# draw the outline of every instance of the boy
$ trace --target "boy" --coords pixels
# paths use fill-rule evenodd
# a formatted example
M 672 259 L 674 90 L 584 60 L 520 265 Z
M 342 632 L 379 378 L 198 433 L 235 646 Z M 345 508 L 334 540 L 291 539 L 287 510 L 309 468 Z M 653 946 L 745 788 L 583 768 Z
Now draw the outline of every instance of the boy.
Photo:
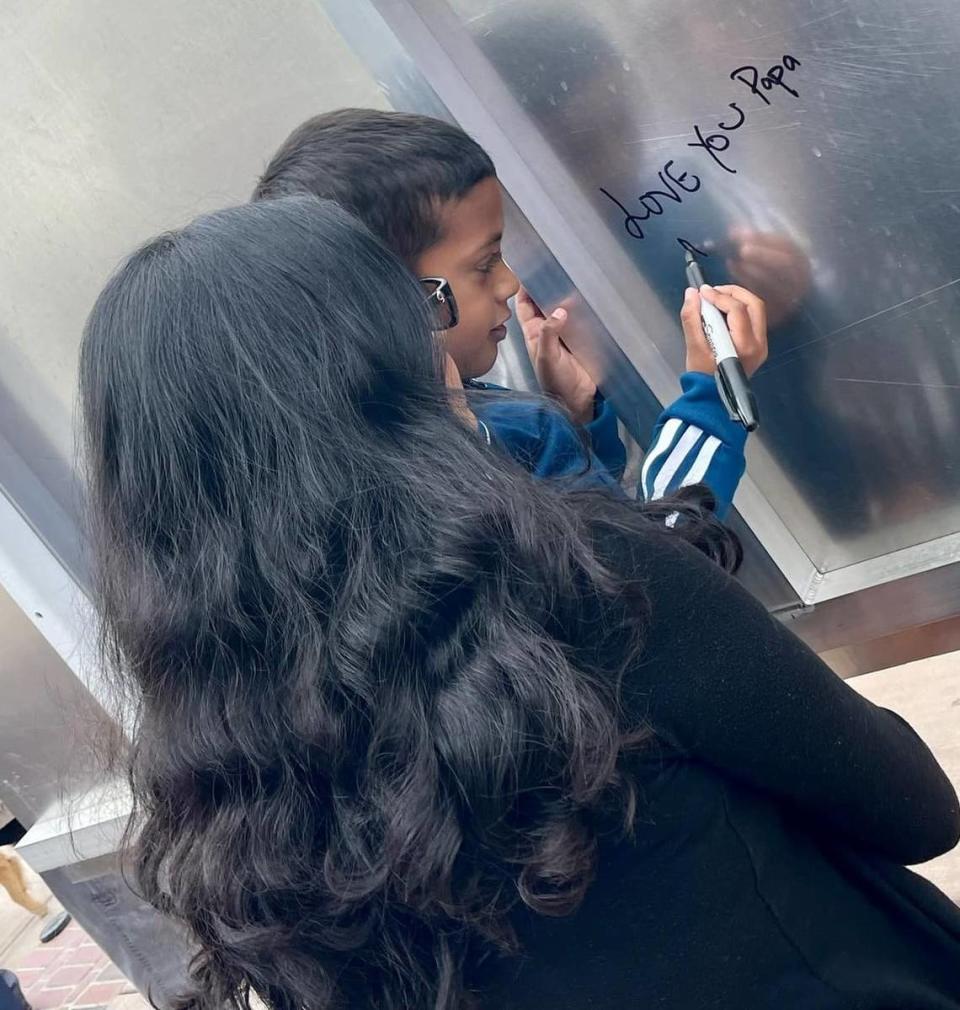
M 254 200 L 304 192 L 335 201 L 359 218 L 404 261 L 448 313 L 453 301 L 457 316 L 446 319 L 443 339 L 450 362 L 447 379 L 473 389 L 493 388 L 477 381 L 493 367 L 511 312 L 507 301 L 516 295 L 517 314 L 542 391 L 560 401 L 589 438 L 589 467 L 585 470 L 581 437 L 563 414 L 511 400 L 472 405 L 485 433 L 540 477 L 575 479 L 579 486 L 600 485 L 618 489 L 626 461 L 614 414 L 587 371 L 561 341 L 567 313 L 561 308 L 545 318 L 502 258 L 503 211 L 501 189 L 488 154 L 460 128 L 428 116 L 360 109 L 345 109 L 315 117 L 298 127 L 275 154 L 257 186 Z M 645 498 L 657 499 L 690 484 L 705 483 L 712 491 L 720 518 L 727 512 L 744 467 L 745 431 L 726 415 L 713 381 L 714 363 L 699 320 L 699 293 L 690 289 L 681 315 L 687 344 L 687 372 L 681 379 L 684 395 L 660 415 L 640 482 Z M 728 314 L 730 329 L 748 374 L 756 370 L 766 357 L 766 329 L 761 301 L 741 288 L 705 289 L 705 296 Z

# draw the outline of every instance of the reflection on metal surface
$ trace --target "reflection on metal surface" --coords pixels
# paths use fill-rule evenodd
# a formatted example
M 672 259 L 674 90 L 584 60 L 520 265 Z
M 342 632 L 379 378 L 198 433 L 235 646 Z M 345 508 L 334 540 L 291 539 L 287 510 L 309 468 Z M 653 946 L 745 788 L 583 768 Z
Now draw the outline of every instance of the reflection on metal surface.
M 178 1005 L 178 999 L 189 992 L 188 964 L 192 949 L 182 930 L 171 920 L 162 917 L 135 895 L 113 858 L 106 866 L 89 867 L 81 880 L 75 880 L 67 866 L 43 873 L 43 879 L 68 911 L 81 923 L 88 934 L 110 957 L 113 962 L 157 1008 L 165 1008 Z
M 90 740 L 110 732 L 110 722 L 82 683 L 56 653 L 7 592 L 0 588 L 0 634 L 4 646 L 0 658 L 0 796 L 24 827 L 31 825 L 66 789 L 79 789 L 93 782 L 95 767 L 90 750 Z
M 105 736 L 116 728 L 97 702 L 103 696 L 96 667 L 86 661 L 95 625 L 80 592 L 85 580 L 73 462 L 76 358 L 83 322 L 97 292 L 121 258 L 155 231 L 180 225 L 202 211 L 246 200 L 272 149 L 305 117 L 339 105 L 386 105 L 379 89 L 312 0 L 281 0 L 266 6 L 249 0 L 201 4 L 178 0 L 147 6 L 112 0 L 91 0 L 81 5 L 37 3 L 6 4 L 0 28 L 0 142 L 5 154 L 0 179 L 0 637 L 0 796 L 26 829 L 62 794 L 90 786 L 94 771 L 75 742 Z M 124 971 L 165 1006 L 185 978 L 186 945 L 173 927 L 131 893 L 110 856 L 78 866 L 69 829 L 56 835 L 58 858 L 44 867 L 47 884 Z M 85 835 L 97 836 L 118 826 L 99 805 Z
M 755 381 L 765 424 L 749 470 L 758 490 L 809 560 L 810 580 L 793 563 L 793 585 L 829 596 L 892 577 L 882 566 L 852 567 L 953 534 L 960 528 L 960 467 L 954 466 L 954 435 L 960 419 L 960 339 L 953 321 L 960 306 L 960 245 L 952 238 L 960 213 L 953 152 L 960 133 L 960 109 L 952 99 L 960 82 L 960 9 L 950 0 L 931 0 L 921 11 L 887 0 L 852 0 L 845 4 L 748 0 L 722 10 L 706 2 L 601 0 L 586 10 L 572 1 L 384 0 L 377 5 L 398 31 L 399 19 L 419 17 L 433 47 L 453 54 L 456 71 L 443 76 L 421 51 L 418 60 L 443 100 L 473 89 L 528 170 L 555 196 L 571 180 L 576 194 L 567 201 L 577 225 L 551 247 L 582 291 L 589 287 L 570 266 L 582 252 L 602 252 L 604 267 L 634 319 L 634 336 L 610 329 L 659 395 L 665 386 L 644 345 L 651 344 L 676 372 L 683 350 L 672 316 L 683 287 L 679 238 L 708 253 L 712 281 L 739 281 L 764 293 L 772 310 L 771 359 Z M 914 557 L 907 571 L 939 563 L 933 551 Z M 526 193 L 513 193 L 540 229 Z
M 0 180 L 0 432 L 65 515 L 76 514 L 78 497 L 73 475 L 76 356 L 83 322 L 101 285 L 120 259 L 152 233 L 182 224 L 203 211 L 246 200 L 273 149 L 306 116 L 341 104 L 386 105 L 379 90 L 312 0 L 279 0 L 268 7 L 246 0 L 201 5 L 180 0 L 153 6 L 123 4 L 121 0 L 92 0 L 82 5 L 34 3 L 5 8 L 0 34 L 0 144 L 5 154 Z M 62 556 L 71 537 L 47 528 L 32 504 L 22 506 Z M 19 504 L 20 487 L 7 471 L 7 458 L 0 444 L 0 483 Z
M 584 201 L 557 199 L 551 190 L 561 189 L 567 195 L 578 191 L 548 145 L 525 119 L 509 112 L 510 97 L 444 4 L 427 4 L 423 19 L 405 0 L 377 0 L 378 11 L 369 0 L 326 0 L 326 9 L 350 45 L 357 50 L 400 108 L 454 118 L 483 143 L 495 158 L 500 176 L 511 195 L 504 244 L 510 263 L 540 304 L 552 307 L 562 303 L 571 308 L 568 342 L 601 382 L 605 395 L 614 403 L 628 431 L 638 440 L 646 440 L 662 402 L 679 392 L 678 379 L 654 345 L 638 338 L 646 327 L 679 334 L 676 313 L 665 306 L 654 307 L 659 316 L 644 318 L 642 327 L 628 299 L 646 284 L 615 240 Z M 757 502 L 750 522 L 760 541 L 740 524 L 749 545 L 744 580 L 770 609 L 781 610 L 799 602 L 794 586 L 807 586 L 815 570 L 775 513 L 758 497 L 747 478 L 737 501 L 742 510 L 747 498 Z M 505 376 L 511 386 L 524 386 L 525 374 L 518 369 Z M 776 545 L 782 575 L 766 552 Z M 511 139 L 522 139 L 526 149 L 522 158 Z M 485 66 L 490 76 L 477 80 Z

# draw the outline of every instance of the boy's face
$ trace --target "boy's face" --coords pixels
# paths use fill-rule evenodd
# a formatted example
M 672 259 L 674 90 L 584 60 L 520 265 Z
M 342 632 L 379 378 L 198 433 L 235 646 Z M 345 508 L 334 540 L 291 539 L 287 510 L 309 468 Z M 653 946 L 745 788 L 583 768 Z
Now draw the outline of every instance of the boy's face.
M 488 372 L 496 361 L 499 343 L 506 337 L 505 323 L 512 315 L 507 303 L 518 291 L 519 281 L 501 258 L 501 240 L 503 228 L 503 208 L 499 182 L 494 176 L 479 182 L 460 199 L 447 202 L 439 215 L 443 238 L 417 258 L 414 268 L 418 276 L 440 276 L 448 280 L 459 310 L 459 325 L 443 333 L 445 350 L 450 354 L 464 379 L 476 378 Z

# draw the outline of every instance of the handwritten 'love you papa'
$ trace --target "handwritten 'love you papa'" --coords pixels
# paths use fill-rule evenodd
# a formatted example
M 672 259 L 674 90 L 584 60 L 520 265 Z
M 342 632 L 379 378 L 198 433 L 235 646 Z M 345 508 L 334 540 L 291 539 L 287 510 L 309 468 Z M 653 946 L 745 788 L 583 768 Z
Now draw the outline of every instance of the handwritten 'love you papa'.
M 600 186 L 600 192 L 620 209 L 624 216 L 622 224 L 629 236 L 637 240 L 645 239 L 645 227 L 650 218 L 662 216 L 671 203 L 682 204 L 685 198 L 701 189 L 703 184 L 701 177 L 686 171 L 677 172 L 674 158 L 665 163 L 658 173 L 661 188 L 652 188 L 640 195 L 633 210 L 605 188 Z M 787 83 L 787 74 L 792 74 L 802 66 L 801 61 L 793 55 L 784 55 L 781 61 L 770 68 L 763 74 L 754 66 L 742 66 L 730 73 L 730 79 L 741 83 L 767 106 L 773 105 L 768 95 L 778 88 L 795 99 L 800 98 L 799 93 Z M 736 121 L 720 121 L 713 132 L 707 132 L 698 124 L 694 124 L 693 130 L 696 140 L 686 146 L 701 149 L 722 169 L 729 174 L 737 174 L 737 169 L 728 164 L 724 157 L 731 147 L 731 138 L 747 121 L 747 113 L 734 101 L 727 104 L 738 117 Z M 677 237 L 677 242 L 685 249 L 702 256 L 706 254 L 684 238 Z

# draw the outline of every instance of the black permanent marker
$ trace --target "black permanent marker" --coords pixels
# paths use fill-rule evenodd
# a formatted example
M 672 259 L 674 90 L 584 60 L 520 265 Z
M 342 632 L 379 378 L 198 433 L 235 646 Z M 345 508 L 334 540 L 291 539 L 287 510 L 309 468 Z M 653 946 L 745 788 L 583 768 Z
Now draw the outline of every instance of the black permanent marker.
M 706 337 L 716 360 L 716 381 L 721 398 L 732 420 L 737 420 L 749 431 L 755 430 L 759 424 L 756 402 L 721 311 L 701 296 L 701 317 Z M 688 249 L 685 253 L 687 283 L 698 290 L 706 283 L 701 268 L 694 255 Z

